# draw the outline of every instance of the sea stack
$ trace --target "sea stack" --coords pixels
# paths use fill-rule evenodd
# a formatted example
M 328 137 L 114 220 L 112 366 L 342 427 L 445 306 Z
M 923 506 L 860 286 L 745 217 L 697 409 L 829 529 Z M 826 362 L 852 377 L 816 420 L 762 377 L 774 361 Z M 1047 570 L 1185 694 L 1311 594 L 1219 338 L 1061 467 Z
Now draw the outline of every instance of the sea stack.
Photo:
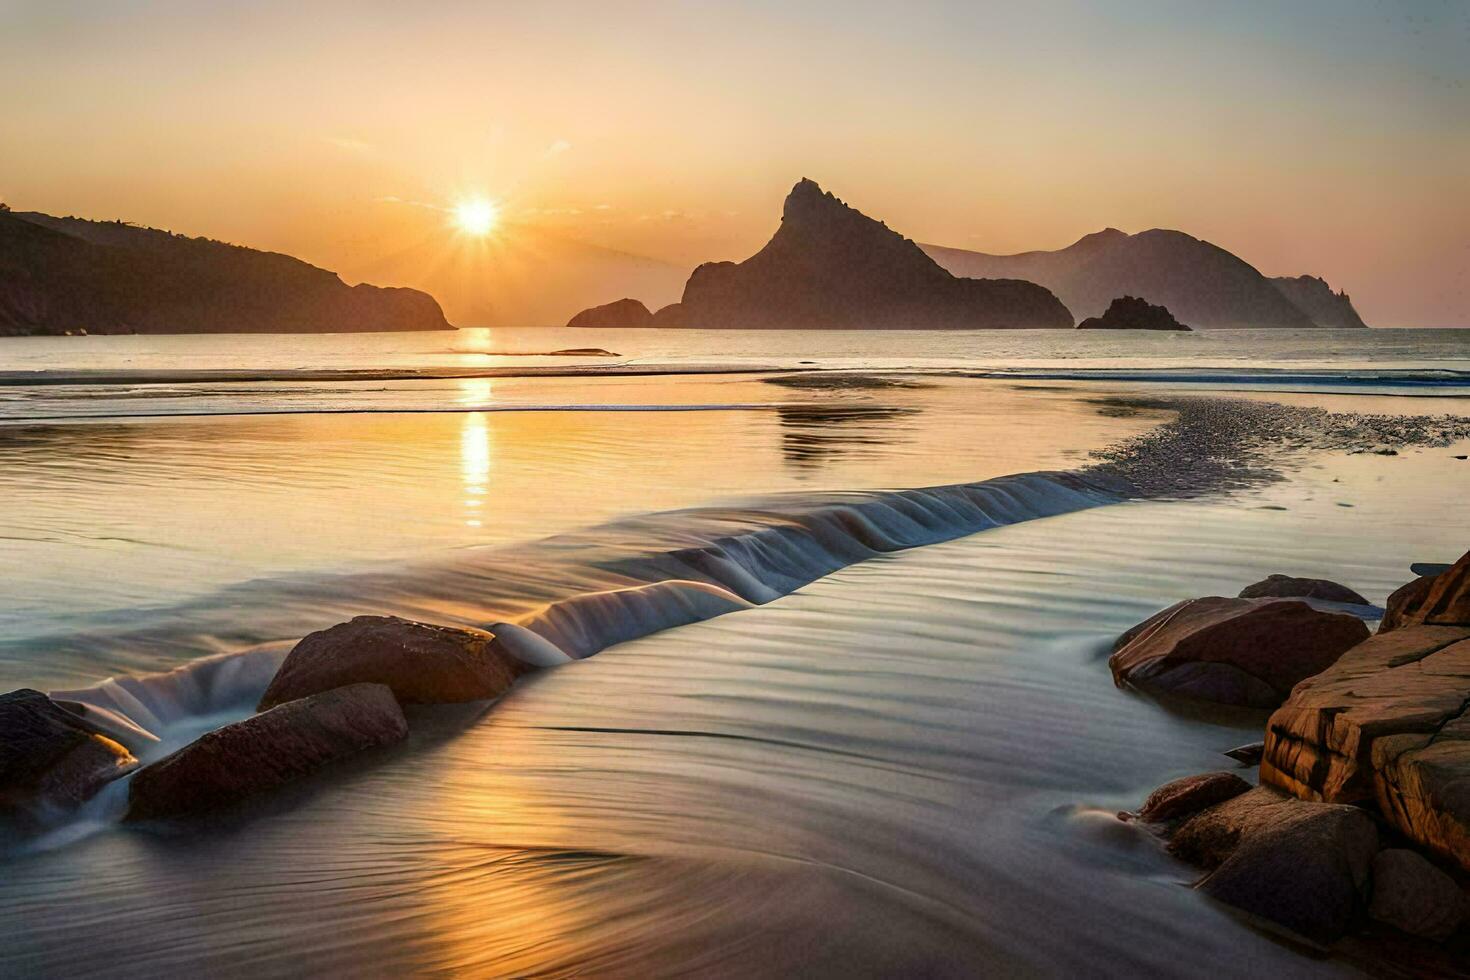
M 1074 319 L 1064 305 L 1046 288 L 1018 279 L 960 279 L 940 267 L 912 241 L 840 201 L 809 179 L 799 181 L 785 200 L 781 224 L 775 235 L 757 254 L 742 262 L 711 262 L 697 267 L 686 285 L 681 303 L 655 313 L 656 325 L 708 328 L 943 329 L 1013 328 L 1071 328 Z

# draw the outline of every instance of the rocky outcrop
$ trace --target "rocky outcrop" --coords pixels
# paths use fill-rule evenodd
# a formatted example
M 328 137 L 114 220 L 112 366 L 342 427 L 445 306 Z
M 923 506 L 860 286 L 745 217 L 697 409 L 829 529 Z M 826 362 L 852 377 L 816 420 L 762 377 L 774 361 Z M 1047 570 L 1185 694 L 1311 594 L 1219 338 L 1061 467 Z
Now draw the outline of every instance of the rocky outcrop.
M 1331 668 L 1302 683 L 1268 721 L 1260 779 L 1307 799 L 1335 802 L 1376 802 L 1384 817 L 1409 837 L 1470 869 L 1470 659 L 1470 626 L 1408 625 L 1375 636 L 1346 653 Z
M 383 684 L 354 684 L 289 702 L 208 733 L 188 746 L 138 772 L 129 786 L 128 820 L 173 819 L 221 810 L 238 804 L 368 750 L 394 744 L 407 736 L 408 725 L 392 692 Z
M 1167 822 L 1180 819 L 1249 791 L 1253 788 L 1236 774 L 1222 771 L 1185 777 L 1175 780 L 1156 789 L 1147 799 L 1138 813 L 1139 819 L 1149 822 Z
M 1198 813 L 1174 830 L 1168 846 L 1173 854 L 1211 871 L 1196 887 L 1213 898 L 1321 944 L 1330 944 L 1348 933 L 1366 909 L 1370 893 L 1371 869 L 1378 847 L 1378 832 L 1370 817 L 1355 807 L 1303 802 L 1268 787 L 1258 787 Z
M 572 328 L 594 328 L 601 329 L 624 328 L 644 328 L 653 326 L 653 315 L 643 303 L 635 299 L 625 298 L 610 303 L 583 310 L 571 318 L 565 326 Z
M 1470 626 L 1470 553 L 1468 553 L 1447 570 L 1435 575 L 1423 576 L 1393 592 L 1386 604 L 1385 615 L 1380 625 L 1380 633 L 1415 624 Z
M 260 701 L 261 711 L 289 701 L 353 683 L 367 682 L 387 685 L 401 703 L 448 703 L 481 700 L 501 696 L 527 667 L 497 646 L 492 635 L 483 631 L 428 625 L 394 617 L 362 616 L 304 637 L 288 655 Z
M 47 808 L 70 808 L 85 802 L 106 784 L 137 767 L 138 761 L 128 750 L 37 690 L 21 689 L 0 696 L 0 817 L 25 824 L 36 811 Z
M 1078 329 L 1105 329 L 1171 331 L 1190 331 L 1191 328 L 1181 323 L 1163 306 L 1151 304 L 1141 298 L 1130 296 L 1122 296 L 1113 300 L 1102 317 L 1090 317 L 1078 324 Z
M 1155 229 L 1131 235 L 1112 228 L 1086 236 L 1064 250 L 995 255 L 927 245 L 924 249 L 950 272 L 960 276 L 1015 277 L 1040 284 L 1054 292 L 1078 318 L 1100 316 L 1113 298 L 1124 295 L 1144 296 L 1167 307 L 1174 316 L 1196 328 L 1255 327 L 1308 328 L 1317 324 L 1253 266 L 1222 248 L 1179 231 Z
M 1369 909 L 1370 917 L 1406 933 L 1435 941 L 1445 940 L 1458 931 L 1470 913 L 1470 899 L 1454 880 L 1416 852 L 1401 848 L 1388 848 L 1377 853 L 1372 866 L 1372 897 Z
M 0 334 L 58 334 L 83 330 L 90 333 L 337 332 L 451 329 L 435 299 L 419 290 L 346 284 L 335 274 L 288 256 L 114 222 L 98 222 L 33 213 L 0 212 Z
M 1326 579 L 1299 578 L 1278 574 L 1271 574 L 1267 578 L 1241 589 L 1239 598 L 1284 598 L 1295 597 L 1358 605 L 1369 605 L 1368 600 L 1360 594 L 1347 587 Z
M 1275 277 L 1271 281 L 1283 295 L 1320 327 L 1366 329 L 1367 325 L 1355 310 L 1347 293 L 1342 291 L 1334 292 L 1325 280 L 1308 275 L 1294 277 Z
M 1116 683 L 1148 692 L 1232 705 L 1265 708 L 1279 706 L 1297 683 L 1327 668 L 1343 653 L 1369 636 L 1368 628 L 1356 616 L 1320 611 L 1301 601 L 1208 597 L 1183 601 L 1159 613 L 1125 633 L 1108 662 Z
M 1071 328 L 1072 315 L 1047 289 L 1019 279 L 959 279 L 939 266 L 914 243 L 840 201 L 810 180 L 801 180 L 786 197 L 781 226 L 765 247 L 744 262 L 713 262 L 698 266 L 687 282 L 681 303 L 655 314 L 655 325 L 706 328 L 851 328 L 880 329 Z

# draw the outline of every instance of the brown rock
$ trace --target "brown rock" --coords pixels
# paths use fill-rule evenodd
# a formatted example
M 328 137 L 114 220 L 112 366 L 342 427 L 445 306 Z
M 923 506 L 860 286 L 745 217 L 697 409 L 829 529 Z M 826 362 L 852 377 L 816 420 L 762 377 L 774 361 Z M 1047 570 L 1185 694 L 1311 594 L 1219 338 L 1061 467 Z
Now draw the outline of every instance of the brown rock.
M 1296 683 L 1327 668 L 1343 653 L 1370 635 L 1365 625 L 1355 616 L 1320 611 L 1301 601 L 1209 597 L 1176 603 L 1123 635 L 1126 640 L 1108 659 L 1116 683 L 1152 692 L 1249 707 L 1275 707 L 1283 701 Z
M 1387 632 L 1400 628 L 1417 624 L 1470 626 L 1470 551 L 1446 571 L 1434 576 L 1424 576 L 1396 590 L 1388 599 L 1379 632 Z
M 1294 577 L 1272 573 L 1267 578 L 1241 589 L 1239 598 L 1275 598 L 1298 597 L 1350 604 L 1369 605 L 1368 600 L 1353 590 L 1330 580 Z
M 286 703 L 210 733 L 136 774 L 130 786 L 128 820 L 168 819 L 219 810 L 281 786 L 364 751 L 398 742 L 408 734 L 407 724 L 391 690 L 382 684 L 355 684 Z
M 261 711 L 285 702 L 349 684 L 369 682 L 388 685 L 401 703 L 448 703 L 489 699 L 503 694 L 527 667 L 494 645 L 494 637 L 485 631 L 428 625 L 393 617 L 363 616 L 304 637 L 289 654 L 258 704 Z
M 38 805 L 74 807 L 94 795 L 102 786 L 137 767 L 138 761 L 128 750 L 38 690 L 22 689 L 0 696 L 0 812 L 29 810 Z
M 1252 787 L 1234 773 L 1221 771 L 1185 777 L 1166 784 L 1153 791 L 1140 809 L 1139 819 L 1152 822 L 1165 822 L 1181 818 L 1249 791 Z
M 1377 831 L 1370 817 L 1354 807 L 1302 802 L 1269 787 L 1259 787 L 1198 813 L 1179 827 L 1170 842 L 1170 850 L 1184 859 L 1215 870 L 1196 886 L 1210 896 L 1322 945 L 1344 936 L 1366 907 L 1371 863 L 1378 846 Z
M 1268 722 L 1261 780 L 1304 798 L 1332 802 L 1376 801 L 1384 816 L 1407 836 L 1470 868 L 1470 691 L 1470 627 L 1416 626 L 1380 633 L 1343 656 L 1332 668 L 1300 685 Z
M 1369 908 L 1371 918 L 1416 936 L 1441 941 L 1454 934 L 1465 920 L 1470 900 L 1455 881 L 1416 852 L 1406 849 L 1391 848 L 1379 852 L 1372 864 L 1372 898 Z

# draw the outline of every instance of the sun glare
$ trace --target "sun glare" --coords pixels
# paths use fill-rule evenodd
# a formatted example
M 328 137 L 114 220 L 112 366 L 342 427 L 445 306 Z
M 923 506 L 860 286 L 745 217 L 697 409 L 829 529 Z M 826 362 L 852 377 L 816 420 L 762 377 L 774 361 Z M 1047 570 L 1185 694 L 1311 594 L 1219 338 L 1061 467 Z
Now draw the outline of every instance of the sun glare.
M 494 202 L 481 198 L 463 200 L 455 208 L 453 214 L 455 224 L 462 232 L 476 236 L 484 236 L 494 230 L 499 220 L 499 209 Z

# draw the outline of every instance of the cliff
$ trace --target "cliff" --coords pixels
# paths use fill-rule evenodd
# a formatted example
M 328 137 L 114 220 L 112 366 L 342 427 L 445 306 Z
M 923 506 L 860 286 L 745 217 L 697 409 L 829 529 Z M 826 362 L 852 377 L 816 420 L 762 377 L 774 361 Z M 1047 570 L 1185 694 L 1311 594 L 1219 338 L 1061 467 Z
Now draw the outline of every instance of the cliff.
M 1295 277 L 1276 277 L 1271 280 L 1279 291 L 1314 321 L 1318 326 L 1345 328 L 1367 328 L 1367 324 L 1360 318 L 1347 293 L 1342 291 L 1334 292 L 1324 279 L 1307 275 Z

